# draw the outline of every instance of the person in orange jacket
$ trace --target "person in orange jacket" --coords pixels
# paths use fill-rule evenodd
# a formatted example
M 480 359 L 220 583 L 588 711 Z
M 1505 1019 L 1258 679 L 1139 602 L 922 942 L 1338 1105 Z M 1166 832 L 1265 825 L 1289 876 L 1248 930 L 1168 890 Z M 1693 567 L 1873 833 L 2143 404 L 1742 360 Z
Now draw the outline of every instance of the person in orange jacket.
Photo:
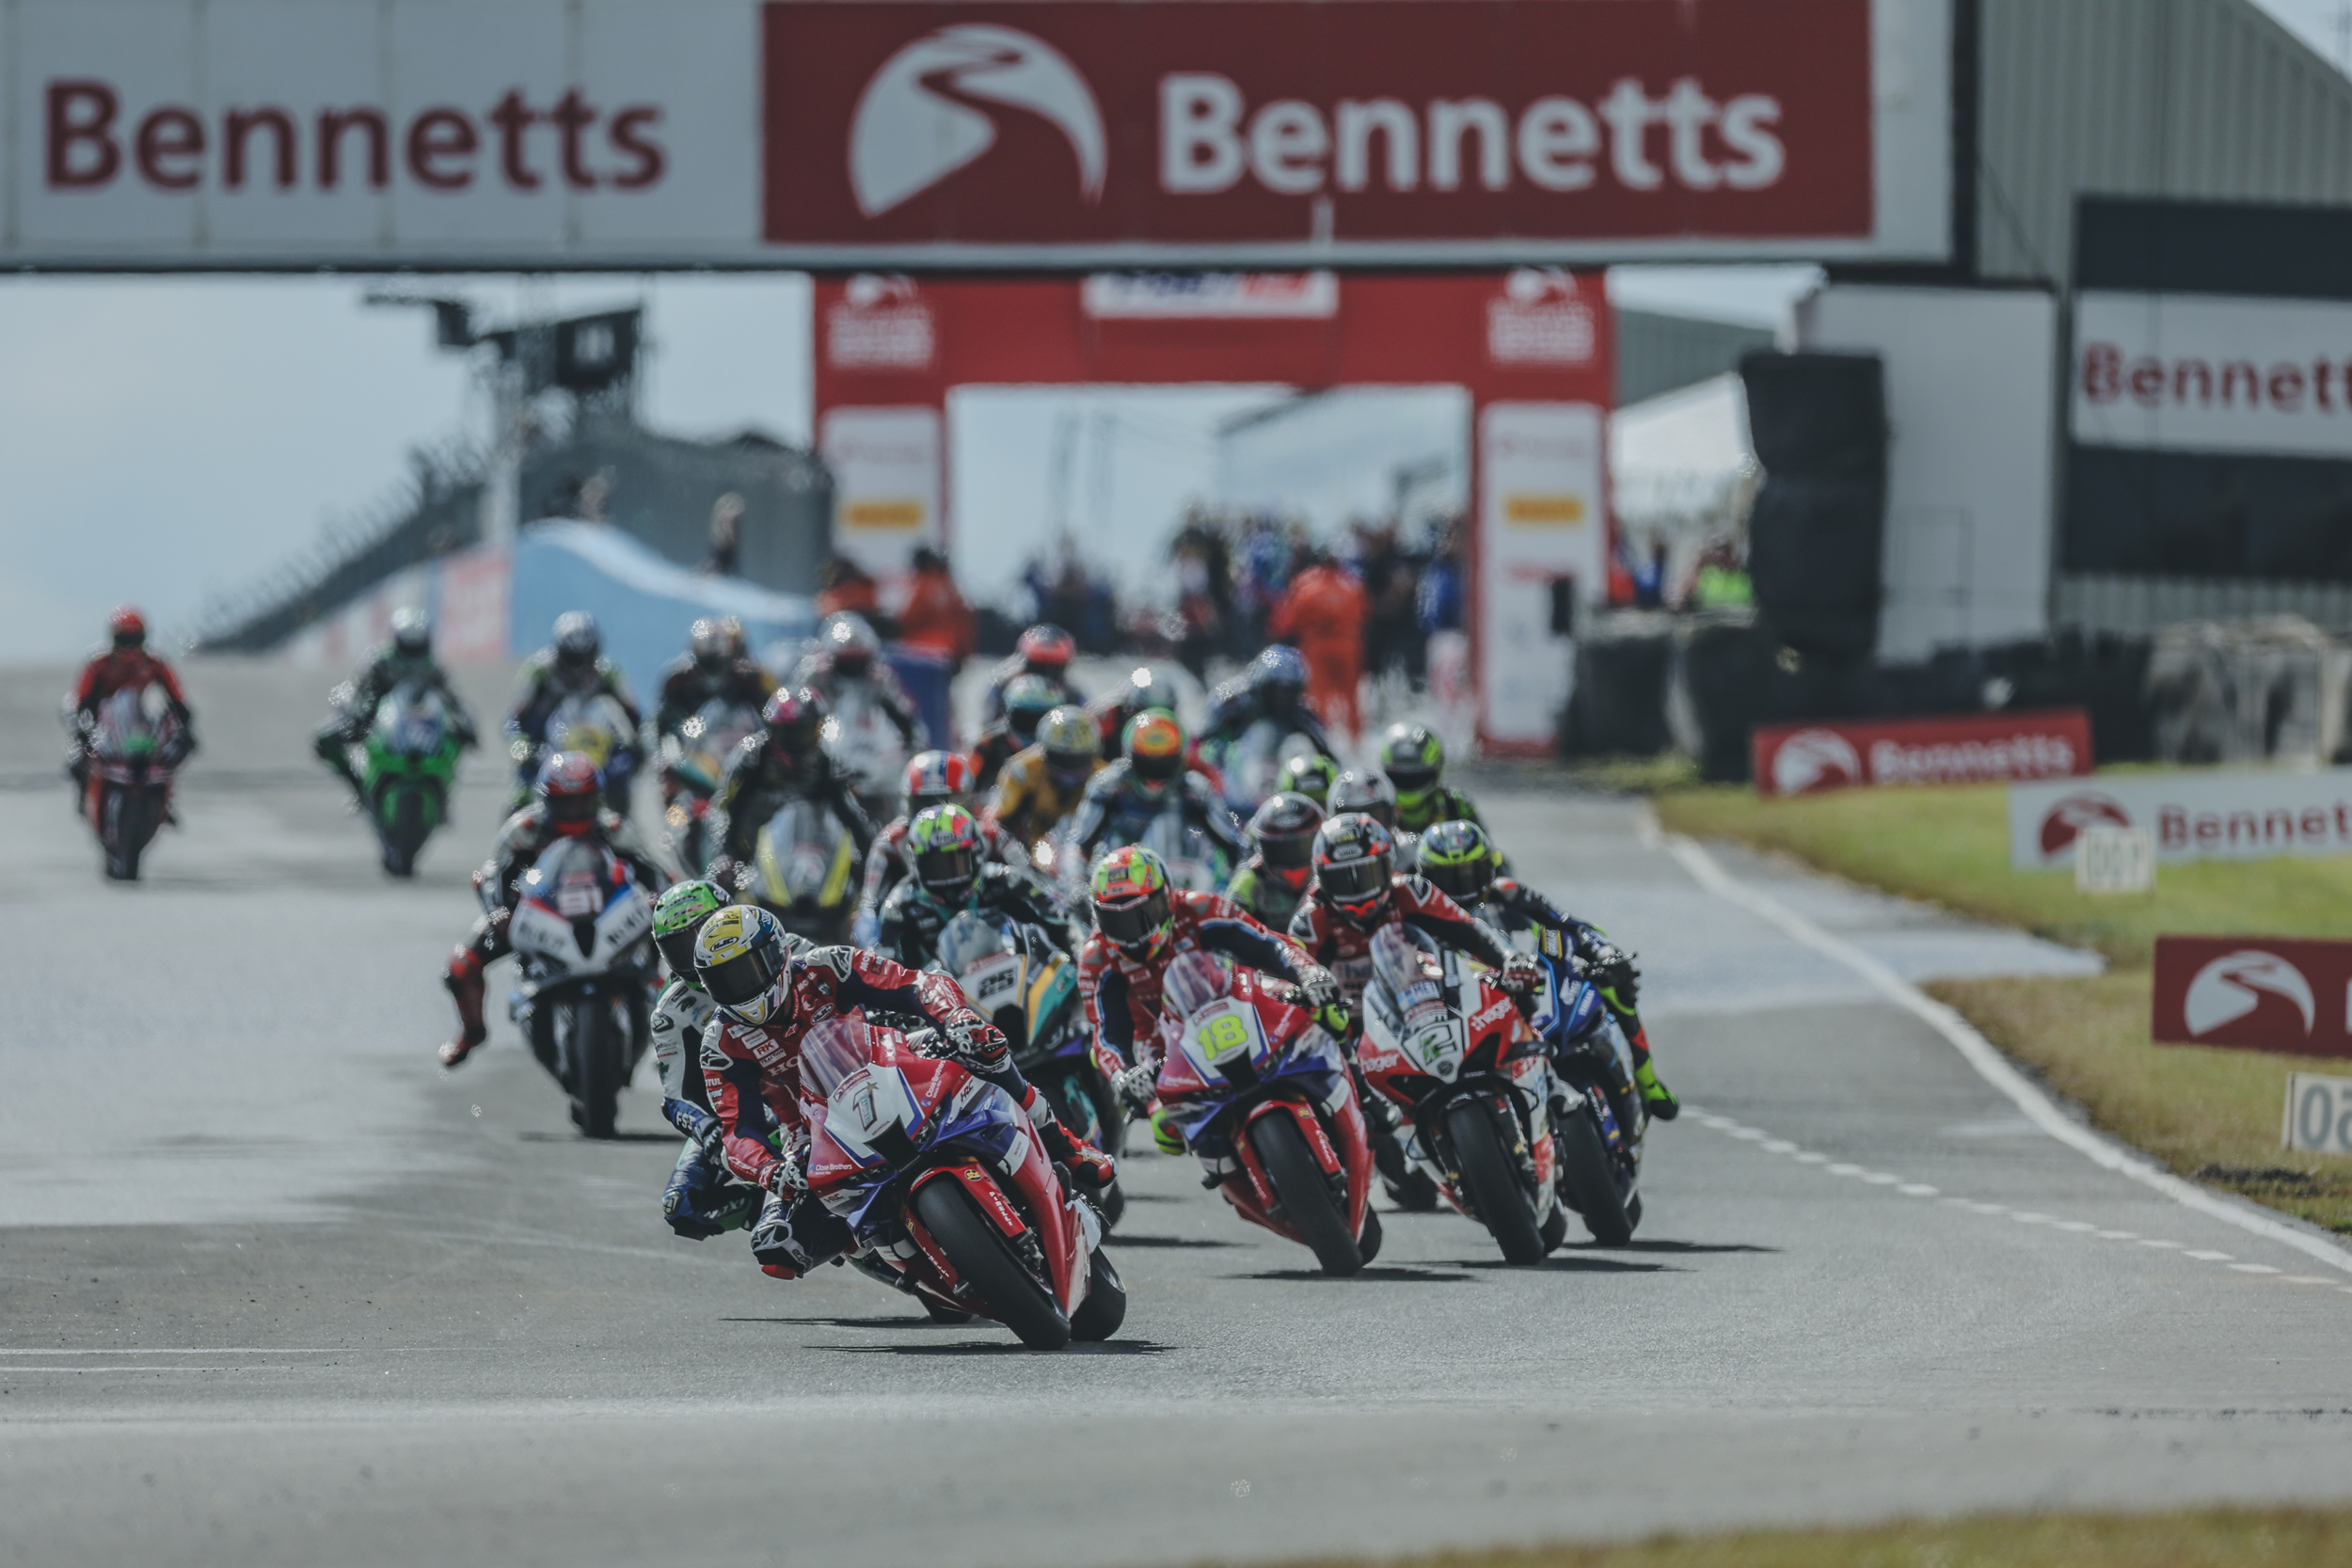
M 946 559 L 936 551 L 925 546 L 914 550 L 907 603 L 898 618 L 898 641 L 904 645 L 935 654 L 946 661 L 952 674 L 973 654 L 975 642 L 975 617 L 954 581 Z
M 1309 667 L 1308 695 L 1328 729 L 1337 730 L 1343 721 L 1352 741 L 1360 737 L 1361 721 L 1357 696 L 1363 665 L 1363 629 L 1370 607 L 1361 583 L 1326 556 L 1318 556 L 1290 585 L 1269 617 L 1268 629 L 1274 636 L 1291 641 L 1299 648 Z

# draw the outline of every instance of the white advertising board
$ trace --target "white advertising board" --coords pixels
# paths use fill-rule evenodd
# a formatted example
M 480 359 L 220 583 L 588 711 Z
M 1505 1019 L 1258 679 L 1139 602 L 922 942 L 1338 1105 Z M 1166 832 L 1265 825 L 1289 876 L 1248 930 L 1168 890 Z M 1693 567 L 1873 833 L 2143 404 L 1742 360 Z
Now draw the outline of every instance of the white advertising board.
M 2352 302 L 2086 291 L 2077 295 L 2072 403 L 2073 437 L 2085 446 L 2344 458 L 2352 455 Z
M 876 577 L 895 578 L 908 571 L 915 547 L 942 539 L 942 415 L 932 406 L 842 407 L 827 412 L 818 435 L 819 451 L 835 478 L 834 548 Z
M 1487 744 L 1503 750 L 1550 750 L 1570 689 L 1572 650 L 1567 640 L 1551 633 L 1553 583 L 1573 578 L 1579 604 L 1591 604 L 1606 594 L 1606 525 L 1602 507 L 1604 412 L 1589 404 L 1501 402 L 1485 406 L 1478 420 L 1480 511 L 1478 549 L 1480 735 Z
M 2294 1150 L 2352 1155 L 2352 1079 L 2304 1073 L 2289 1074 L 2281 1147 Z
M 2008 803 L 2012 866 L 2020 870 L 2069 868 L 2075 863 L 2075 841 L 2085 829 L 2100 825 L 2145 831 L 2153 836 L 2156 861 L 2174 863 L 2211 859 L 2249 860 L 2352 854 L 2352 768 L 2302 772 L 2206 771 L 2106 777 L 2010 786 Z

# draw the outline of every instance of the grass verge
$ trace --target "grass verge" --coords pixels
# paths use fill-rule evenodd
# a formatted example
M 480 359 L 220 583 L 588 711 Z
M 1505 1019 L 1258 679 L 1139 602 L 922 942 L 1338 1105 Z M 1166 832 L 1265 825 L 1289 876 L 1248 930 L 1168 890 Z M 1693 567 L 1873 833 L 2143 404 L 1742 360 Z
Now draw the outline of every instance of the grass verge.
M 2005 790 L 1991 785 L 1847 791 L 1772 800 L 1736 787 L 1671 788 L 1653 797 L 1661 822 L 1673 831 L 1780 851 L 1852 880 L 2101 952 L 2113 968 L 2097 978 L 1947 982 L 1928 986 L 2062 1097 L 2082 1106 L 2095 1125 L 2185 1174 L 2336 1230 L 2352 1234 L 2352 1160 L 2281 1150 L 2279 1131 L 2287 1072 L 2296 1069 L 2352 1073 L 2348 1064 L 2220 1049 L 2153 1044 L 2150 1035 L 2152 944 L 2159 932 L 2352 937 L 2352 858 L 2164 865 L 2152 895 L 2085 896 L 2065 872 L 2013 872 L 2008 863 Z
M 1906 1523 L 1868 1528 L 1754 1531 L 1698 1538 L 1666 1538 L 1631 1544 L 1460 1552 L 1391 1560 L 1391 1568 L 2320 1568 L 2352 1563 L 2352 1510 L 2211 1509 L 2133 1515 L 2072 1513 L 1982 1517 L 1942 1523 Z M 1341 1568 L 1339 1559 L 1293 1568 Z

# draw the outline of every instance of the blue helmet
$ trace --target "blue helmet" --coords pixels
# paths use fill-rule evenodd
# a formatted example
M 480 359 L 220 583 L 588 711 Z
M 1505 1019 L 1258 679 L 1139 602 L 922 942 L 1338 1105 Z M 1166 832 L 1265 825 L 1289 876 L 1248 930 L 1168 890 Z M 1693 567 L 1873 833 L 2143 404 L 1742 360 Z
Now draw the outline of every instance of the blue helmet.
M 1265 647 L 1251 663 L 1248 676 L 1250 687 L 1261 689 L 1272 686 L 1286 687 L 1302 691 L 1308 683 L 1309 670 L 1302 654 L 1294 646 L 1278 643 Z

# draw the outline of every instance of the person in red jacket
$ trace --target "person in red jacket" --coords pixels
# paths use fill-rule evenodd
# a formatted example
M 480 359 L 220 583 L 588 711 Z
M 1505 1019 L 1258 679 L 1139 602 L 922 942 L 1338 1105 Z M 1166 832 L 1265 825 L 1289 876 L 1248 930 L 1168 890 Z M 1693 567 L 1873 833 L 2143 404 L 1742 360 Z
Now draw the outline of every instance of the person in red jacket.
M 1294 642 L 1306 658 L 1309 670 L 1308 696 L 1328 729 L 1336 731 L 1343 721 L 1351 740 L 1360 738 L 1361 721 L 1357 696 L 1363 666 L 1363 630 L 1370 605 L 1361 583 L 1325 556 L 1298 574 L 1273 610 L 1267 624 L 1272 635 Z
M 142 614 L 127 603 L 117 608 L 108 618 L 110 647 L 92 656 L 84 666 L 68 701 L 68 721 L 75 736 L 68 763 L 77 812 L 84 810 L 88 793 L 89 736 L 101 706 L 119 690 L 155 686 L 162 688 L 167 708 L 180 729 L 176 751 L 182 758 L 196 749 L 191 712 L 175 673 L 167 662 L 146 650 L 147 629 Z

